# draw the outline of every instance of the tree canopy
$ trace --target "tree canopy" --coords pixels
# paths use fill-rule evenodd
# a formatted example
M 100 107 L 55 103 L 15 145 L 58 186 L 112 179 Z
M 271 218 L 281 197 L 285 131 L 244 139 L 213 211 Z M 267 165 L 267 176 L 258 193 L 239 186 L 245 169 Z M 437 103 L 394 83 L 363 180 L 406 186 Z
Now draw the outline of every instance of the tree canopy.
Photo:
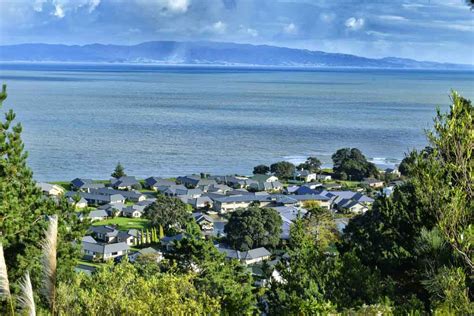
M 322 164 L 322 162 L 316 157 L 308 157 L 305 162 L 298 165 L 298 169 L 302 169 L 307 170 L 311 172 L 319 172 L 321 168 Z
M 227 240 L 232 247 L 243 251 L 259 247 L 275 247 L 278 243 L 280 239 L 282 220 L 280 215 L 276 210 L 269 208 L 251 207 L 247 209 L 239 209 L 232 213 L 229 220 L 224 229 L 224 230 L 227 235 Z
M 118 178 L 116 179 L 126 176 L 125 170 L 123 166 L 120 162 L 118 162 L 115 168 L 113 173 L 110 175 L 114 178 Z
M 172 235 L 181 231 L 190 220 L 190 213 L 188 212 L 186 204 L 181 201 L 179 198 L 169 197 L 159 194 L 153 203 L 145 208 L 144 216 L 150 220 L 152 225 L 158 228 L 163 227 L 165 234 Z
M 265 165 L 261 164 L 263 165 L 258 165 L 254 167 L 253 172 L 253 174 L 268 174 L 270 172 L 270 168 L 266 165 Z
M 333 165 L 333 170 L 336 176 L 341 179 L 346 180 L 346 179 L 359 181 L 366 177 L 374 177 L 378 175 L 378 171 L 375 165 L 369 162 L 359 149 L 355 148 L 343 148 L 338 150 L 332 155 Z
M 295 166 L 291 163 L 287 161 L 283 161 L 272 164 L 270 167 L 270 171 L 280 178 L 289 178 L 293 177 L 295 170 Z

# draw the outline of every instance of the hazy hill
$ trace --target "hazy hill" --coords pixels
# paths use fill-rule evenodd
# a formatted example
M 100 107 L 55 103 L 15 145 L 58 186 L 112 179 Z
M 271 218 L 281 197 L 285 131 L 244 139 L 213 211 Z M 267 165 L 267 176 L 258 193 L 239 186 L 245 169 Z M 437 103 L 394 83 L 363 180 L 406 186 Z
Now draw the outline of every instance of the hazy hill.
M 0 46 L 0 61 L 38 61 L 61 62 L 104 62 L 178 64 L 248 65 L 279 66 L 343 67 L 367 67 L 386 68 L 445 69 L 473 69 L 471 65 L 463 65 L 416 61 L 408 59 L 390 57 L 379 59 L 366 58 L 347 54 L 331 53 L 271 46 L 214 42 L 193 42 L 153 41 L 130 46 L 94 44 L 80 46 L 76 45 L 41 44 L 25 44 Z

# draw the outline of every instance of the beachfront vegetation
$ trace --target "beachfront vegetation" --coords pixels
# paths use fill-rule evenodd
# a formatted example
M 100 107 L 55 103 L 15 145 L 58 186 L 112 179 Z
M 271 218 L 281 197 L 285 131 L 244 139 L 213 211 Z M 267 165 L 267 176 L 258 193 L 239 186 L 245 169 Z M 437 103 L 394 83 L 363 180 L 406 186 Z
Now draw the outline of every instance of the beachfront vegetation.
M 270 171 L 270 167 L 269 167 L 266 165 L 256 165 L 253 170 L 253 174 L 268 174 Z
M 355 180 L 359 181 L 365 178 L 370 177 L 374 177 L 378 176 L 378 171 L 376 167 L 373 163 L 368 162 L 366 158 L 359 149 L 355 148 L 342 148 L 335 152 L 332 156 L 333 163 L 334 165 L 333 170 L 337 178 L 344 180 Z
M 119 162 L 118 162 L 115 168 L 113 173 L 110 175 L 114 178 L 118 178 L 116 179 L 126 176 L 125 170 L 121 163 Z
M 295 170 L 295 166 L 291 163 L 287 161 L 282 161 L 272 164 L 270 167 L 270 171 L 276 175 L 274 176 L 276 176 L 283 179 L 288 179 L 293 177 Z
M 297 168 L 300 170 L 307 170 L 311 172 L 316 173 L 320 171 L 322 164 L 322 162 L 316 157 L 308 157 L 305 162 L 298 165 Z
M 79 221 L 76 212 L 61 198 L 56 202 L 42 195 L 36 186 L 26 162 L 26 156 L 21 139 L 21 125 L 13 125 L 15 115 L 9 110 L 0 126 L 0 242 L 5 250 L 0 252 L 0 315 L 24 314 L 35 309 L 42 315 L 63 315 L 238 314 L 266 313 L 270 315 L 304 315 L 338 313 L 367 315 L 380 314 L 398 314 L 473 315 L 472 295 L 474 198 L 473 194 L 474 166 L 473 152 L 474 136 L 473 105 L 453 92 L 451 111 L 447 114 L 437 113 L 433 130 L 427 134 L 431 151 L 411 152 L 405 182 L 397 186 L 390 198 L 382 194 L 377 197 L 372 208 L 352 218 L 342 235 L 337 233 L 328 212 L 308 203 L 308 215 L 295 218 L 287 244 L 280 242 L 281 217 L 267 208 L 251 208 L 233 212 L 225 229 L 228 243 L 241 250 L 264 246 L 276 249 L 275 253 L 284 253 L 273 269 L 266 263 L 261 265 L 263 284 L 257 289 L 250 274 L 239 260 L 226 260 L 212 242 L 193 236 L 169 245 L 166 259 L 161 262 L 141 259 L 137 264 L 130 264 L 126 258 L 119 264 L 109 263 L 100 265 L 93 275 L 72 273 L 80 257 L 78 243 L 89 224 L 87 220 Z M 157 201 L 146 209 L 145 215 L 154 227 L 163 227 L 168 234 L 198 229 L 188 226 L 190 215 L 185 204 L 178 199 L 157 195 Z M 335 157 L 335 172 L 364 176 L 375 176 L 364 156 L 353 149 L 343 149 Z M 51 225 L 57 217 L 57 235 Z M 15 304 L 21 291 L 23 299 L 20 305 Z M 43 292 L 36 291 L 44 284 L 48 285 Z M 5 90 L 0 96 L 2 102 L 6 95 Z

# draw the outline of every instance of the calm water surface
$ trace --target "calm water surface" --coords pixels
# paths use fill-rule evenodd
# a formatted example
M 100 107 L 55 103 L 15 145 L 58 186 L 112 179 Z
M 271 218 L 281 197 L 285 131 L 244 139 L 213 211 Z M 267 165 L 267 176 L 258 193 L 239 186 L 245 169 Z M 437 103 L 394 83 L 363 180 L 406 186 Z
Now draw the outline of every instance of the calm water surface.
M 283 160 L 298 162 L 310 155 L 316 155 L 329 164 L 332 152 L 342 147 L 358 147 L 376 163 L 389 165 L 398 162 L 409 149 L 425 147 L 426 143 L 423 130 L 430 127 L 437 105 L 446 110 L 449 104 L 449 91 L 454 88 L 470 99 L 474 97 L 474 72 L 370 70 L 300 70 L 112 65 L 66 65 L 2 64 L 0 68 L 0 81 L 8 84 L 9 97 L 5 103 L 5 109 L 13 108 L 24 127 L 23 137 L 30 155 L 29 162 L 38 180 L 67 180 L 77 177 L 108 178 L 118 160 L 125 166 L 128 174 L 143 177 L 152 175 L 173 176 L 204 171 L 215 174 L 228 173 L 249 174 L 255 165 Z

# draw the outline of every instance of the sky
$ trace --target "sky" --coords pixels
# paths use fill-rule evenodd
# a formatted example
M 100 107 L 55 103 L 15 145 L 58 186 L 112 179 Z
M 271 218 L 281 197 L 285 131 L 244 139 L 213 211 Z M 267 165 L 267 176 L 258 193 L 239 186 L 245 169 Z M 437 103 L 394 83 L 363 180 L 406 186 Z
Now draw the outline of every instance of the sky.
M 474 64 L 474 13 L 464 0 L 266 0 L 0 0 L 0 44 L 36 43 L 87 44 L 94 43 L 131 45 L 147 41 L 163 40 L 192 41 L 204 40 L 271 45 L 350 54 L 375 58 L 391 56 L 433 61 Z

